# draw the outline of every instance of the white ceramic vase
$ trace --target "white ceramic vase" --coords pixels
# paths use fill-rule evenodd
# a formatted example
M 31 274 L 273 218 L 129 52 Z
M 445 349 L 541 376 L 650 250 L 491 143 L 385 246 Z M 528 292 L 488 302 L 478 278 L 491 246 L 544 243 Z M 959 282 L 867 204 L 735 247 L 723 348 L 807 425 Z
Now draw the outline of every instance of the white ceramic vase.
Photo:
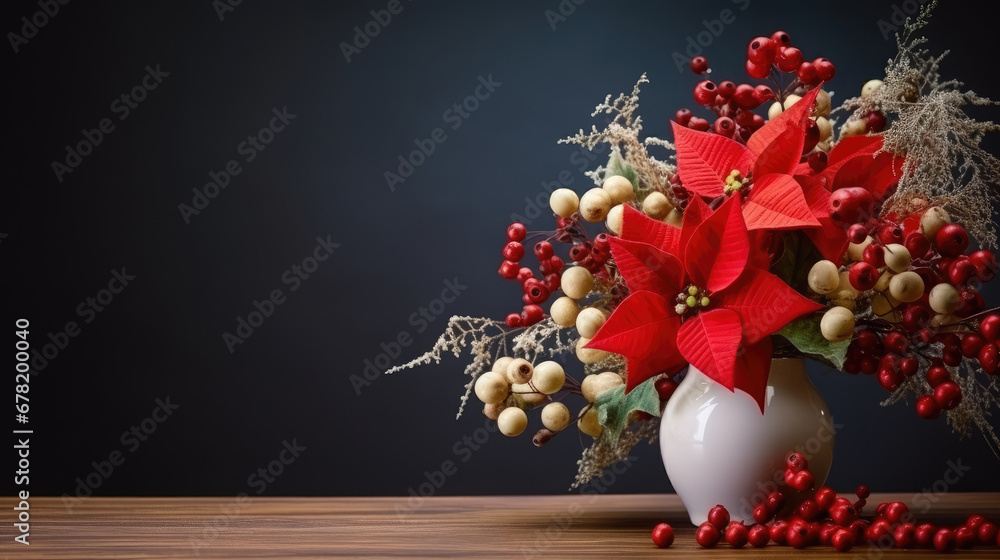
M 834 442 L 834 424 L 826 404 L 808 377 L 802 359 L 774 359 L 772 363 L 768 381 L 764 414 L 749 395 L 739 390 L 731 392 L 692 366 L 667 404 L 662 416 L 659 437 L 662 457 L 670 482 L 687 509 L 691 522 L 697 525 L 706 521 L 708 509 L 718 504 L 725 505 L 733 519 L 753 523 L 752 508 L 773 490 L 787 491 L 783 476 L 785 455 L 794 450 L 802 453 L 807 459 L 817 487 L 825 481 L 832 463 Z

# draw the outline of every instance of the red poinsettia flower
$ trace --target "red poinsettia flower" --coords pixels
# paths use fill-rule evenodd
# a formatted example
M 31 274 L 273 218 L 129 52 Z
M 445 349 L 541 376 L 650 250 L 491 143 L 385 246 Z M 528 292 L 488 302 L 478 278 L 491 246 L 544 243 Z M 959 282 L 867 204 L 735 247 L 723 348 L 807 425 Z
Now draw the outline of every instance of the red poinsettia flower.
M 804 173 L 797 177 L 812 211 L 821 224 L 820 228 L 804 230 L 826 259 L 840 263 L 848 245 L 846 231 L 843 226 L 830 218 L 829 201 L 832 191 L 849 187 L 862 187 L 871 192 L 875 200 L 884 200 L 901 176 L 902 167 L 905 160 L 887 151 L 881 151 L 883 147 L 882 135 L 848 137 L 838 142 L 830 152 L 827 165 L 820 173 L 811 173 L 811 169 L 800 168 Z
M 810 91 L 799 101 L 751 135 L 745 146 L 721 135 L 696 131 L 672 122 L 678 170 L 682 185 L 689 191 L 700 196 L 714 198 L 727 194 L 726 179 L 735 172 L 749 190 L 742 211 L 748 230 L 781 230 L 820 227 L 820 223 L 802 188 L 793 176 L 798 168 L 805 141 L 806 129 L 819 88 Z
M 682 227 L 677 229 L 626 206 L 621 237 L 611 239 L 611 253 L 631 293 L 617 308 L 586 347 L 625 355 L 627 362 L 627 391 L 660 372 L 674 373 L 688 362 L 731 391 L 737 388 L 753 396 L 763 412 L 766 384 L 771 358 L 770 335 L 798 316 L 823 307 L 802 296 L 772 274 L 752 264 L 751 240 L 737 197 L 730 198 L 714 213 L 696 196 L 685 210 Z

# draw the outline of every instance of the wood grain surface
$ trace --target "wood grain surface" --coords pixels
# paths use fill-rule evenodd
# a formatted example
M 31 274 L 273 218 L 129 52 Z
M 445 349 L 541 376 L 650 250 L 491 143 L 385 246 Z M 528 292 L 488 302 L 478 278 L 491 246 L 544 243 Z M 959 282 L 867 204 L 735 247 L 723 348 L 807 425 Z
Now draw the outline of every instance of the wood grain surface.
M 436 497 L 412 505 L 404 498 L 367 497 L 349 498 L 288 498 L 254 497 L 242 502 L 236 498 L 89 498 L 68 511 L 60 498 L 32 498 L 31 505 L 30 547 L 15 543 L 12 524 L 5 520 L 0 557 L 12 559 L 113 559 L 222 558 L 255 559 L 381 558 L 601 558 L 767 558 L 807 555 L 814 558 L 921 558 L 938 556 L 932 551 L 881 550 L 862 546 L 843 556 L 826 547 L 813 547 L 800 551 L 771 544 L 767 548 L 735 550 L 724 544 L 712 550 L 699 549 L 679 499 L 673 495 L 575 495 L 563 496 L 505 497 Z M 942 522 L 978 512 L 1000 522 L 1000 494 L 954 494 L 941 495 L 931 511 L 919 517 Z M 672 522 L 678 535 L 674 545 L 668 550 L 656 549 L 649 538 L 651 528 L 660 521 Z M 1000 548 L 992 546 L 954 552 L 952 558 L 1000 558 Z M 896 499 L 912 502 L 913 494 L 885 495 L 873 495 L 870 504 Z M 15 499 L 0 497 L 0 507 L 10 521 Z

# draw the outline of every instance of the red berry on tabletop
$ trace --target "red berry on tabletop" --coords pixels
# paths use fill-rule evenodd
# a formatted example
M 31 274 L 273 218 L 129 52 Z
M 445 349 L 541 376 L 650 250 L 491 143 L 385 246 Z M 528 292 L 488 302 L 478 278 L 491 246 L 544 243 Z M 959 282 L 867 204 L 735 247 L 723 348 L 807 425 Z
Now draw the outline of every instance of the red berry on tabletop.
M 847 552 L 855 545 L 855 536 L 853 532 L 848 529 L 840 529 L 833 534 L 831 538 L 831 543 L 835 550 L 842 553 Z
M 674 121 L 683 126 L 687 126 L 692 116 L 691 110 L 684 108 L 675 111 Z
M 884 251 L 883 247 L 874 244 L 870 244 L 863 250 L 863 261 L 871 265 L 876 268 L 881 268 L 885 266 Z
M 998 537 L 999 531 L 997 525 L 990 522 L 983 522 L 978 528 L 977 533 L 979 544 L 987 546 L 994 544 Z
M 750 545 L 755 548 L 760 548 L 765 547 L 770 539 L 768 527 L 761 524 L 754 524 L 749 528 L 747 537 Z
M 868 234 L 867 228 L 862 224 L 853 224 L 848 228 L 847 233 L 848 238 L 851 243 L 859 244 L 864 241 Z
M 962 526 L 955 529 L 955 535 L 956 547 L 963 548 L 970 548 L 978 542 L 978 533 L 974 531 L 969 526 Z
M 819 541 L 822 546 L 832 546 L 832 536 L 839 530 L 843 530 L 843 528 L 831 523 L 825 522 L 820 524 L 819 535 Z
M 521 315 L 523 326 L 530 326 L 542 320 L 544 316 L 544 312 L 541 307 L 535 304 L 528 304 L 523 307 Z
M 834 505 L 829 512 L 831 518 L 837 525 L 845 527 L 857 520 L 857 510 L 849 503 L 845 505 Z
M 915 548 L 916 544 L 915 525 L 908 523 L 899 525 L 895 530 L 893 537 L 894 546 L 897 548 Z
M 924 258 L 930 249 L 930 243 L 926 236 L 919 231 L 910 233 L 905 237 L 904 245 L 910 253 L 913 260 L 915 260 Z
M 707 517 L 708 522 L 721 531 L 726 527 L 730 520 L 730 515 L 727 509 L 720 504 L 713 507 L 709 510 Z
M 776 45 L 769 37 L 758 37 L 751 40 L 747 49 L 747 60 L 756 65 L 760 65 L 767 66 L 773 63 L 776 53 Z
M 978 278 L 986 283 L 991 280 L 996 276 L 998 269 L 996 258 L 990 251 L 985 250 L 981 250 L 973 253 L 969 256 L 970 260 L 977 266 Z
M 814 497 L 814 500 L 820 510 L 825 511 L 829 509 L 833 505 L 835 500 L 837 497 L 836 493 L 830 486 L 823 486 L 816 490 Z
M 934 536 L 932 541 L 935 549 L 940 552 L 945 552 L 954 550 L 956 545 L 955 532 L 950 529 L 942 528 L 937 531 Z
M 768 525 L 769 538 L 777 544 L 782 545 L 786 544 L 787 540 L 787 533 L 789 524 L 785 521 L 777 521 L 769 526 Z
M 779 512 L 784 507 L 785 501 L 784 494 L 779 491 L 773 491 L 766 497 L 765 504 L 770 512 L 775 513 Z
M 518 263 L 510 261 L 504 261 L 501 265 L 498 271 L 499 275 L 504 278 L 510 280 L 516 278 L 518 274 L 519 268 Z
M 745 61 L 745 69 L 748 75 L 757 79 L 764 79 L 769 76 L 771 67 L 770 64 L 756 64 L 749 60 Z
M 1000 340 L 1000 314 L 990 314 L 981 319 L 978 328 L 979 331 L 988 342 L 995 342 Z
M 808 469 L 808 461 L 801 453 L 793 452 L 786 457 L 786 468 L 796 473 Z
M 808 471 L 802 471 L 795 474 L 789 486 L 798 491 L 803 491 L 809 489 L 814 484 L 814 476 Z
M 977 530 L 984 523 L 988 521 L 983 515 L 977 514 L 973 514 L 968 517 L 963 525 L 972 529 Z
M 715 84 L 712 81 L 706 80 L 697 84 L 694 89 L 693 94 L 695 101 L 700 105 L 706 106 L 711 104 L 714 100 L 717 93 Z
M 816 85 L 819 81 L 816 68 L 812 63 L 804 62 L 797 68 L 796 74 L 799 80 L 805 84 L 810 85 Z
M 698 75 L 705 74 L 709 69 L 709 64 L 707 60 L 704 56 L 696 56 L 691 59 L 690 63 L 690 67 L 693 72 Z
M 755 506 L 752 513 L 754 521 L 758 523 L 764 523 L 771 518 L 771 513 L 764 502 Z
M 836 71 L 835 65 L 832 62 L 825 58 L 817 58 L 812 63 L 815 68 L 820 81 L 827 82 L 834 78 Z
M 802 525 L 790 527 L 787 532 L 786 538 L 788 545 L 798 549 L 804 548 L 808 546 L 812 543 L 814 536 L 813 531 L 809 524 L 802 524 Z
M 502 252 L 505 259 L 516 262 L 521 260 L 524 255 L 524 247 L 520 242 L 514 241 L 509 241 L 504 247 Z
M 911 519 L 908 508 L 904 502 L 892 502 L 887 505 L 884 513 L 886 518 L 891 524 L 904 523 Z
M 651 535 L 652 540 L 657 547 L 664 548 L 671 546 L 675 537 L 673 529 L 668 523 L 660 523 L 653 528 Z
M 809 522 L 815 521 L 819 516 L 821 512 L 820 508 L 814 500 L 806 499 L 799 505 L 798 512 L 802 519 Z
M 929 420 L 935 419 L 939 417 L 941 412 L 932 395 L 923 395 L 918 397 L 915 405 L 918 414 L 921 418 Z
M 848 528 L 854 534 L 856 541 L 862 541 L 868 526 L 868 522 L 862 519 L 858 519 L 850 524 Z
M 710 522 L 706 521 L 700 525 L 696 531 L 695 537 L 698 544 L 704 548 L 712 548 L 720 541 L 720 532 L 718 528 Z
M 547 261 L 554 255 L 554 251 L 550 242 L 546 241 L 542 241 L 535 244 L 533 251 L 539 261 Z
M 866 499 L 870 497 L 870 489 L 865 485 L 860 485 L 856 487 L 855 494 L 861 499 Z
M 803 62 L 802 54 L 800 50 L 794 47 L 785 46 L 777 48 L 775 59 L 775 63 L 779 70 L 783 72 L 795 72 Z
M 1000 367 L 1000 349 L 996 343 L 989 343 L 983 345 L 978 353 L 977 358 L 982 368 L 986 373 L 991 375 L 996 374 Z
M 733 120 L 728 117 L 719 117 L 715 122 L 713 126 L 713 132 L 722 136 L 729 138 L 731 138 L 735 132 L 736 126 Z
M 867 262 L 857 262 L 851 265 L 849 272 L 849 280 L 851 285 L 858 291 L 866 291 L 872 289 L 878 281 L 880 275 L 877 269 Z
M 935 243 L 939 251 L 943 256 L 952 257 L 958 256 L 965 252 L 969 245 L 969 237 L 967 232 L 964 227 L 959 224 L 954 223 L 950 223 L 942 226 L 938 231 L 935 237 Z
M 933 546 L 933 538 L 938 528 L 929 523 L 925 523 L 916 527 L 915 534 L 915 542 L 918 547 L 928 548 Z
M 867 527 L 864 534 L 864 540 L 869 543 L 873 544 L 882 545 L 881 543 L 892 544 L 893 530 L 889 522 L 882 518 L 877 518 L 872 524 Z
M 661 378 L 655 382 L 654 386 L 661 401 L 668 401 L 678 386 L 678 384 L 670 378 Z
M 741 548 L 747 544 L 748 540 L 748 528 L 740 522 L 734 521 L 727 525 L 725 532 L 725 541 L 735 548 Z
M 506 325 L 510 328 L 515 328 L 520 327 L 522 323 L 520 314 L 515 313 L 511 313 L 506 316 L 505 321 Z
M 941 408 L 945 410 L 949 410 L 955 408 L 961 401 L 962 396 L 959 386 L 951 381 L 947 381 L 934 388 L 934 399 L 936 404 Z
M 511 241 L 522 241 L 526 237 L 527 231 L 523 223 L 515 222 L 508 226 L 506 233 L 507 239 Z

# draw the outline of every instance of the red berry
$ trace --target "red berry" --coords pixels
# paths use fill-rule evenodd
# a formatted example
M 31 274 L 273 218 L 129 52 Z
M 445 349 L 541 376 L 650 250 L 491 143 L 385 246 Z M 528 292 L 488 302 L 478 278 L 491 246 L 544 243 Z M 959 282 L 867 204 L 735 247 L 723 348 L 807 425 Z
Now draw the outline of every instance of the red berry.
M 970 259 L 963 257 L 959 257 L 954 260 L 948 270 L 948 278 L 951 284 L 957 287 L 963 286 L 968 280 L 977 276 L 978 270 L 976 266 Z
M 878 348 L 881 344 L 881 340 L 877 333 L 871 330 L 865 329 L 857 332 L 856 339 L 860 347 L 864 349 L 871 350 Z
M 932 365 L 928 370 L 926 375 L 929 385 L 934 388 L 943 383 L 951 381 L 950 371 L 942 365 Z
M 868 218 L 873 213 L 874 199 L 870 191 L 862 187 L 849 187 L 836 190 L 831 195 L 828 202 L 828 208 L 831 213 L 831 218 L 838 222 L 846 224 L 854 223 Z
M 867 228 L 861 224 L 852 224 L 847 231 L 848 240 L 852 243 L 859 244 L 864 241 L 868 234 Z
M 810 85 L 816 85 L 819 81 L 816 68 L 812 63 L 807 62 L 803 62 L 798 68 L 796 72 L 798 79 L 805 84 Z
M 808 162 L 809 165 L 812 170 L 818 173 L 822 171 L 826 168 L 828 161 L 828 157 L 826 153 L 827 152 L 817 151 L 809 155 Z
M 754 90 L 754 98 L 757 105 L 758 106 L 766 102 L 775 98 L 774 91 L 769 86 L 761 84 L 755 87 Z
M 541 307 L 535 304 L 528 304 L 523 307 L 521 315 L 523 326 L 530 326 L 542 320 L 544 313 Z
M 669 378 L 661 378 L 655 382 L 654 386 L 661 401 L 668 401 L 675 391 L 678 385 L 676 382 Z
M 973 252 L 969 257 L 971 262 L 976 265 L 978 277 L 981 281 L 986 282 L 990 281 L 996 276 L 998 269 L 997 262 L 994 255 L 990 251 L 984 250 Z
M 917 546 L 924 548 L 933 547 L 933 538 L 938 528 L 929 523 L 925 523 L 916 527 L 915 534 L 915 541 Z
M 720 82 L 717 87 L 718 96 L 724 99 L 728 99 L 732 97 L 735 92 L 736 88 L 736 84 L 732 81 L 726 80 L 727 81 Z
M 526 267 L 522 267 L 518 270 L 517 277 L 518 281 L 522 284 L 522 289 L 527 281 L 534 278 L 533 272 L 530 268 Z
M 745 69 L 748 75 L 757 79 L 764 79 L 769 76 L 771 67 L 770 64 L 757 64 L 748 59 L 745 64 Z
M 1000 340 L 1000 314 L 990 314 L 980 320 L 978 328 L 979 331 L 988 342 L 995 342 Z
M 996 343 L 989 343 L 982 346 L 978 353 L 977 358 L 982 368 L 986 373 L 991 375 L 996 374 L 1000 367 L 1000 349 Z
M 510 261 L 504 261 L 501 265 L 498 271 L 499 275 L 504 278 L 510 280 L 516 278 L 518 274 L 519 268 L 518 263 Z
M 728 524 L 730 520 L 730 515 L 726 508 L 720 504 L 713 507 L 709 510 L 707 518 L 709 523 L 710 523 L 720 530 L 724 529 Z
M 865 115 L 865 128 L 866 132 L 880 132 L 884 130 L 887 122 L 885 115 L 880 111 L 873 111 Z
M 550 242 L 546 241 L 542 241 L 535 244 L 534 249 L 534 253 L 539 261 L 540 262 L 549 260 L 554 254 L 553 248 Z
M 746 110 L 751 110 L 760 105 L 756 98 L 755 93 L 755 88 L 748 84 L 741 84 L 734 90 L 733 101 L 739 108 Z
M 964 526 L 977 530 L 984 523 L 988 521 L 983 515 L 979 514 L 972 514 L 965 520 Z
M 786 46 L 790 45 L 790 38 L 789 34 L 780 30 L 773 32 L 770 38 L 777 46 Z
M 801 453 L 793 452 L 786 457 L 786 467 L 787 469 L 797 473 L 808 468 L 808 461 Z
M 814 499 L 806 499 L 799 505 L 798 512 L 801 518 L 809 522 L 815 521 L 819 516 L 821 512 L 820 508 Z
M 710 522 L 706 521 L 700 525 L 696 531 L 695 537 L 698 544 L 704 548 L 712 548 L 720 541 L 720 532 L 718 528 Z
M 509 328 L 516 328 L 521 326 L 522 322 L 520 314 L 514 313 L 506 315 L 505 322 Z
M 904 376 L 909 377 L 917 373 L 919 369 L 919 360 L 913 356 L 905 356 L 900 361 L 899 370 Z
M 764 502 L 754 507 L 752 514 L 754 521 L 760 523 L 764 523 L 771 518 L 771 513 Z
M 563 269 L 564 265 L 564 261 L 560 257 L 556 256 L 549 257 L 549 264 L 553 274 L 557 274 Z
M 891 545 L 893 534 L 892 528 L 888 521 L 884 519 L 877 519 L 865 530 L 864 537 L 865 541 L 874 544 L 880 545 L 884 543 Z
M 831 539 L 831 543 L 835 550 L 842 553 L 847 552 L 855 545 L 855 535 L 850 529 L 841 529 L 833 533 Z
M 968 526 L 957 527 L 955 531 L 956 546 L 960 548 L 969 548 L 978 542 L 978 533 Z
M 897 355 L 902 356 L 908 354 L 909 346 L 909 342 L 907 337 L 898 331 L 893 331 L 886 334 L 883 338 L 884 347 L 889 351 Z
M 940 552 L 945 552 L 954 550 L 956 543 L 955 532 L 950 529 L 943 528 L 938 530 L 933 537 L 933 544 L 935 549 Z
M 813 65 L 816 69 L 817 75 L 820 81 L 827 82 L 834 78 L 836 71 L 834 64 L 826 58 L 818 58 L 813 61 Z
M 684 108 L 675 111 L 674 121 L 683 126 L 687 126 L 692 116 L 691 110 Z
M 802 63 L 803 59 L 801 51 L 798 48 L 785 46 L 777 49 L 775 59 L 775 63 L 779 70 L 783 72 L 795 72 Z
M 768 527 L 760 524 L 754 524 L 749 528 L 747 537 L 750 545 L 755 548 L 760 548 L 765 547 L 770 539 Z
M 833 504 L 837 496 L 836 492 L 829 486 L 823 486 L 815 491 L 814 499 L 820 510 L 825 511 L 829 509 Z
M 785 521 L 777 521 L 769 526 L 768 525 L 769 538 L 777 544 L 782 545 L 786 544 L 787 540 L 787 535 L 789 524 Z
M 879 371 L 877 378 L 879 385 L 888 392 L 893 392 L 897 390 L 905 379 L 902 374 L 892 369 L 884 368 Z
M 789 486 L 798 491 L 803 491 L 813 486 L 814 481 L 814 477 L 809 471 L 805 470 L 795 474 L 790 483 Z
M 915 332 L 925 327 L 929 324 L 931 317 L 930 311 L 925 306 L 918 304 L 911 304 L 904 310 L 902 318 L 902 323 L 908 332 Z
M 955 408 L 961 401 L 961 390 L 958 385 L 951 381 L 947 381 L 934 388 L 934 401 L 941 409 L 948 410 Z
M 950 257 L 954 257 L 960 255 L 965 252 L 969 245 L 969 237 L 967 232 L 964 227 L 959 224 L 954 223 L 950 223 L 942 226 L 938 231 L 935 237 L 935 243 L 939 251 L 943 256 Z
M 856 487 L 855 493 L 858 498 L 863 500 L 870 497 L 870 489 L 865 485 L 860 485 Z
M 708 131 L 711 125 L 707 120 L 697 117 L 692 117 L 688 123 L 688 127 L 694 130 L 702 131 L 703 132 Z
M 671 546 L 675 537 L 673 528 L 668 523 L 660 523 L 653 528 L 651 535 L 652 539 L 655 545 L 660 548 L 665 548 Z
M 523 223 L 515 222 L 508 226 L 506 231 L 507 239 L 511 241 L 522 241 L 526 237 L 527 231 Z
M 776 45 L 769 37 L 758 37 L 751 40 L 747 49 L 747 60 L 756 65 L 767 66 L 773 63 L 776 53 Z
M 883 247 L 871 243 L 863 250 L 863 261 L 869 264 L 876 268 L 881 268 L 885 266 L 884 253 Z
M 748 528 L 740 522 L 734 521 L 727 525 L 725 532 L 725 541 L 735 548 L 741 548 L 747 544 L 748 540 Z
M 878 361 L 872 357 L 868 356 L 862 358 L 860 362 L 860 369 L 862 374 L 869 375 L 873 375 L 877 373 L 878 369 Z
M 691 59 L 690 63 L 690 67 L 693 72 L 698 75 L 705 74 L 709 69 L 709 64 L 707 60 L 704 56 L 696 56 Z
M 844 500 L 849 503 L 842 505 L 834 505 L 829 512 L 831 519 L 838 525 L 846 527 L 857 520 L 857 510 L 846 499 Z
M 713 132 L 722 136 L 729 138 L 731 138 L 735 132 L 736 126 L 733 120 L 728 117 L 719 117 L 715 122 L 713 126 Z
M 504 247 L 502 252 L 505 259 L 516 262 L 521 260 L 524 255 L 524 247 L 519 241 L 509 241 Z
M 804 548 L 812 542 L 814 535 L 809 524 L 802 524 L 798 526 L 793 526 L 788 529 L 786 537 L 788 545 L 798 549 Z
M 895 548 L 915 548 L 916 542 L 915 526 L 909 522 L 896 527 L 893 538 Z
M 707 106 L 713 102 L 717 94 L 717 89 L 714 83 L 708 80 L 704 80 L 696 85 L 693 91 L 694 100 L 700 105 Z
M 915 260 L 924 258 L 927 254 L 930 248 L 930 241 L 920 232 L 912 232 L 907 235 L 905 239 L 904 245 L 910 253 L 912 258 Z
M 554 273 L 547 273 L 544 278 L 544 283 L 549 290 L 550 295 L 561 288 L 561 281 L 559 275 Z
M 814 120 L 806 119 L 806 125 L 805 136 L 802 154 L 806 154 L 809 152 L 818 144 L 820 137 L 820 131 L 818 126 Z
M 902 502 L 892 502 L 887 505 L 884 513 L 887 520 L 892 524 L 903 523 L 908 522 L 911 518 L 908 507 Z
M 849 274 L 849 280 L 851 285 L 858 291 L 866 291 L 872 289 L 878 281 L 880 275 L 877 269 L 867 262 L 856 262 L 850 267 Z
M 528 297 L 531 303 L 538 304 L 545 302 L 550 297 L 550 291 L 547 285 L 539 281 L 531 279 L 535 281 L 529 285 L 529 281 L 525 283 L 525 293 Z
M 932 395 L 923 395 L 918 397 L 915 405 L 917 413 L 921 418 L 929 420 L 935 419 L 939 417 L 941 412 Z
M 974 358 L 978 356 L 980 350 L 986 343 L 985 339 L 977 333 L 970 332 L 963 335 L 961 341 L 961 351 L 962 355 L 968 358 Z

